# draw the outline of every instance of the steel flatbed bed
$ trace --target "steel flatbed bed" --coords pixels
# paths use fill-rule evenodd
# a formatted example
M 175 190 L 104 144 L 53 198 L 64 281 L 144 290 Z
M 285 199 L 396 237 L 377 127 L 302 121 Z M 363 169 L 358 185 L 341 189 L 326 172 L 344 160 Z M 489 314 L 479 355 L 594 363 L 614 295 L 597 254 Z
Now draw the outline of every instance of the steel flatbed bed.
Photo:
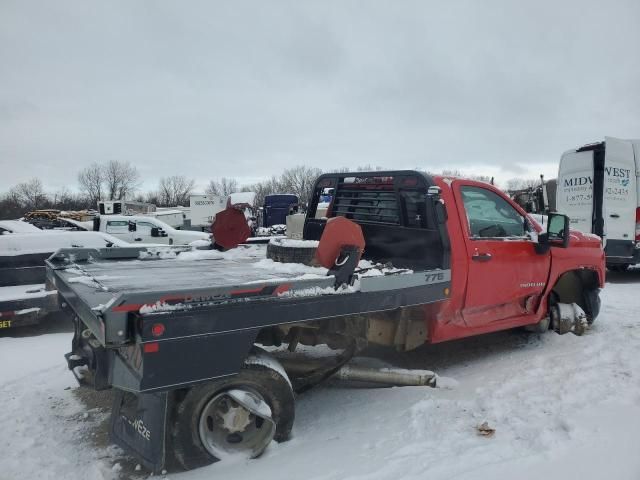
M 336 285 L 336 279 L 324 269 L 295 264 L 279 264 L 266 259 L 264 247 L 253 246 L 222 253 L 215 251 L 189 251 L 181 247 L 84 249 L 61 250 L 47 260 L 49 281 L 102 346 L 117 352 L 110 384 L 127 391 L 148 392 L 174 388 L 236 373 L 260 330 L 269 326 L 390 310 L 445 300 L 450 281 L 450 271 L 441 269 L 418 271 L 393 269 L 355 273 L 351 285 Z M 133 345 L 142 345 L 142 352 L 132 351 Z M 162 324 L 162 335 L 153 327 Z

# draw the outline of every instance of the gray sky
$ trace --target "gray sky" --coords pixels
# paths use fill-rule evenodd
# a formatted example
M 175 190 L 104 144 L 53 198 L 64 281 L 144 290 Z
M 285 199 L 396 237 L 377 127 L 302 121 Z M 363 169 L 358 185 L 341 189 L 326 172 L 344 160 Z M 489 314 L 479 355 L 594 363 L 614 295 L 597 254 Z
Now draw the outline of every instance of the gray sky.
M 204 185 L 210 177 L 231 176 L 244 183 L 275 174 L 295 164 L 315 165 L 323 169 L 369 164 L 392 168 L 454 168 L 496 176 L 501 181 L 516 176 L 555 176 L 562 151 L 606 136 L 640 137 L 640 2 L 476 1 L 463 2 L 429 1 L 162 1 L 54 1 L 0 0 L 0 191 L 37 175 L 50 190 L 76 186 L 76 172 L 87 164 L 115 159 L 133 162 L 144 176 L 146 188 L 153 188 L 160 176 L 184 174 Z

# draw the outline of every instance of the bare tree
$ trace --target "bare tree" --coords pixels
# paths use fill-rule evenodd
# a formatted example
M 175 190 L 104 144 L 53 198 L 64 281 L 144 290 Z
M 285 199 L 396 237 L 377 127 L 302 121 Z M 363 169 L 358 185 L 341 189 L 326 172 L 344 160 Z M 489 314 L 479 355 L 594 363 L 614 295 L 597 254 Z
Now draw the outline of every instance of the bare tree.
M 311 196 L 315 182 L 322 171 L 316 167 L 297 166 L 284 171 L 280 179 L 282 191 L 276 193 L 292 193 L 298 196 L 299 200 L 303 203 L 307 202 Z
M 256 193 L 255 202 L 255 206 L 262 206 L 264 203 L 264 199 L 266 195 L 282 192 L 283 188 L 280 179 L 274 176 L 269 179 L 264 181 L 242 187 L 241 191 L 246 192 L 252 192 Z
M 27 182 L 21 183 L 14 187 L 13 195 L 20 203 L 24 207 L 29 210 L 35 210 L 42 207 L 47 200 L 42 183 L 39 179 L 33 178 Z
M 211 180 L 206 188 L 206 193 L 219 196 L 226 197 L 232 193 L 239 191 L 239 187 L 238 183 L 236 179 L 223 177 L 219 181 Z
M 117 160 L 110 160 L 104 168 L 104 180 L 106 188 L 106 193 L 109 200 L 114 200 L 125 199 L 129 196 L 131 196 L 139 185 L 139 174 L 136 168 L 128 162 L 121 162 Z
M 364 164 L 366 165 L 361 165 L 354 168 L 352 167 L 341 167 L 336 169 L 332 169 L 327 172 L 329 173 L 340 173 L 361 172 L 365 172 L 380 171 L 384 168 L 380 166 L 373 166 L 370 164 Z
M 368 164 L 364 165 L 358 166 L 356 170 L 359 172 L 365 172 L 380 171 L 384 169 L 380 166 L 372 166 L 371 164 Z
M 194 179 L 188 179 L 182 176 L 161 177 L 158 191 L 159 205 L 164 206 L 172 206 L 187 205 L 195 184 Z
M 445 176 L 462 178 L 471 180 L 484 182 L 487 183 L 491 183 L 492 177 L 485 175 L 469 174 L 465 174 L 457 169 L 443 169 L 440 175 Z
M 95 204 L 90 204 L 88 199 L 86 196 L 72 192 L 65 186 L 54 193 L 49 195 L 51 202 L 51 207 L 60 210 L 80 210 L 88 208 L 95 208 Z
M 19 196 L 14 187 L 7 194 L 3 195 L 0 199 L 0 220 L 9 219 L 13 219 L 18 218 L 24 214 L 25 210 L 20 201 Z
M 103 196 L 104 170 L 102 166 L 97 163 L 94 163 L 80 171 L 78 175 L 78 181 L 81 192 L 87 196 L 92 208 L 96 208 L 97 202 L 101 200 Z
M 538 186 L 542 183 L 540 179 L 530 178 L 526 179 L 520 178 L 510 178 L 506 183 L 507 191 L 527 190 Z

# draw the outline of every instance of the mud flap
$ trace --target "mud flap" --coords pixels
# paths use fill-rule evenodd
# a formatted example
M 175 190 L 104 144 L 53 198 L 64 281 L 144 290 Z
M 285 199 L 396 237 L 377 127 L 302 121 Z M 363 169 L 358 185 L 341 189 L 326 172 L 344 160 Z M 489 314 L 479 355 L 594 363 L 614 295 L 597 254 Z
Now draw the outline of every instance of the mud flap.
M 162 472 L 165 467 L 166 431 L 169 397 L 168 392 L 133 394 L 116 389 L 112 411 L 110 434 L 112 442 L 123 448 L 126 452 L 133 455 L 140 461 L 142 465 L 156 474 Z

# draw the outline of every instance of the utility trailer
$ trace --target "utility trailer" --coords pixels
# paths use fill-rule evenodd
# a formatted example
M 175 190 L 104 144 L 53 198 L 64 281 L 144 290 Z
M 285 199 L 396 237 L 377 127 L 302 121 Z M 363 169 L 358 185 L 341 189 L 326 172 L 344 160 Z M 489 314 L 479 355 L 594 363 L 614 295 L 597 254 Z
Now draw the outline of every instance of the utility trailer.
M 339 247 L 324 269 L 266 259 L 264 246 L 247 246 L 225 251 L 193 251 L 187 247 L 62 250 L 47 259 L 47 281 L 74 316 L 75 334 L 67 362 L 80 382 L 99 389 L 116 389 L 111 425 L 112 439 L 154 472 L 175 468 L 189 469 L 205 465 L 230 454 L 259 455 L 272 439 L 286 441 L 294 421 L 294 392 L 301 392 L 342 370 L 350 358 L 368 344 L 380 344 L 407 351 L 420 345 L 523 326 L 539 332 L 551 328 L 560 333 L 581 333 L 599 315 L 599 290 L 604 284 L 604 256 L 599 240 L 568 229 L 568 216 L 550 214 L 546 233 L 498 189 L 480 182 L 426 175 L 413 171 L 384 172 L 327 174 L 317 180 L 307 213 L 301 246 L 292 246 L 291 259 L 305 257 L 299 249 L 317 243 L 316 259 L 326 259 L 332 241 Z M 326 345 L 334 354 L 318 365 L 301 369 L 297 359 L 285 358 L 299 346 Z M 326 212 L 318 209 L 323 192 L 330 188 L 334 192 Z

